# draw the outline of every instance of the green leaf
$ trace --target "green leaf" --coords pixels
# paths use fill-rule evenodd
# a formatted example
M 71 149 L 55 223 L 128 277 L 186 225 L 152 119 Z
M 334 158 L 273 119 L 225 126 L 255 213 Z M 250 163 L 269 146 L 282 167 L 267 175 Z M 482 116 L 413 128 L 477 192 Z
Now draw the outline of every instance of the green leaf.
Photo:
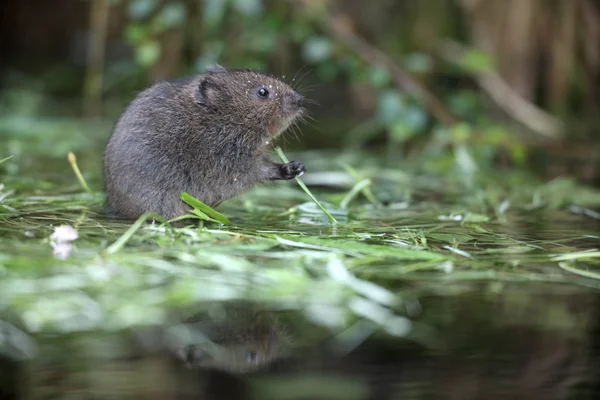
M 329 40 L 325 38 L 321 37 L 312 37 L 305 42 L 303 49 L 303 54 L 304 58 L 307 62 L 316 63 L 322 62 L 328 59 L 330 55 L 331 51 L 331 44 Z
M 424 129 L 427 123 L 427 113 L 423 107 L 419 106 L 409 105 L 405 110 L 403 114 L 403 119 L 405 123 L 409 125 L 416 131 Z
M 146 42 L 144 43 L 136 49 L 136 59 L 139 64 L 145 67 L 149 67 L 156 63 L 160 56 L 161 52 L 161 48 L 158 42 L 150 41 L 152 42 Z
M 171 2 L 166 5 L 161 11 L 156 20 L 156 26 L 160 32 L 170 28 L 182 25 L 185 20 L 186 13 L 186 9 L 182 2 Z
M 458 143 L 467 141 L 472 135 L 473 131 L 471 125 L 464 123 L 458 123 L 450 128 L 450 135 L 453 142 Z
M 470 49 L 465 52 L 461 61 L 461 64 L 467 71 L 475 73 L 490 71 L 493 67 L 493 60 L 487 53 L 477 50 Z
M 203 220 L 212 222 L 219 223 L 219 221 L 209 217 L 209 216 L 202 212 L 196 209 L 192 209 L 191 212 L 193 214 L 199 218 Z
M 387 125 L 394 123 L 399 120 L 404 110 L 405 106 L 403 98 L 397 90 L 388 90 L 381 93 L 378 104 L 378 117 L 380 121 Z
M 388 72 L 384 69 L 377 67 L 371 67 L 367 72 L 368 79 L 370 83 L 374 86 L 379 87 L 384 87 L 389 84 L 391 80 Z
M 125 37 L 127 41 L 131 44 L 138 44 L 142 42 L 146 38 L 147 34 L 147 30 L 144 25 L 140 24 L 133 23 L 128 26 L 125 31 Z
M 398 143 L 402 143 L 414 136 L 417 132 L 413 127 L 402 121 L 400 121 L 393 124 L 390 129 L 390 136 L 393 141 Z
M 408 70 L 419 73 L 423 73 L 430 72 L 433 66 L 432 57 L 426 54 L 420 53 L 415 53 L 406 56 L 404 60 L 404 64 Z
M 228 218 L 221 214 L 202 202 L 198 200 L 186 192 L 180 194 L 180 199 L 189 205 L 194 208 L 193 212 L 200 217 L 206 216 L 212 218 L 217 221 L 223 224 L 230 224 Z

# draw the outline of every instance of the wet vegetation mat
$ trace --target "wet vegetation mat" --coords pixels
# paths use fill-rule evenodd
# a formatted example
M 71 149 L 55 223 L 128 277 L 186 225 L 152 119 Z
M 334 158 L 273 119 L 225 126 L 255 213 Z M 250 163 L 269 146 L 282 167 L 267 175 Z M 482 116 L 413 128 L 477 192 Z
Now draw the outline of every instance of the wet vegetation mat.
M 28 175 L 36 160 L 25 166 L 14 159 L 5 160 L 0 197 L 0 340 L 3 395 L 43 398 L 183 398 L 204 394 L 208 398 L 447 398 L 507 398 L 560 398 L 577 392 L 583 398 L 594 392 L 592 374 L 598 372 L 598 291 L 600 287 L 600 193 L 564 178 L 545 183 L 512 173 L 437 174 L 378 165 L 378 157 L 347 153 L 334 156 L 325 152 L 297 154 L 312 168 L 302 179 L 337 222 L 333 224 L 294 182 L 263 186 L 218 207 L 227 224 L 199 219 L 186 219 L 187 227 L 176 227 L 156 221 L 119 221 L 104 215 L 101 178 L 81 167 L 93 190 L 83 191 L 65 160 L 36 175 Z

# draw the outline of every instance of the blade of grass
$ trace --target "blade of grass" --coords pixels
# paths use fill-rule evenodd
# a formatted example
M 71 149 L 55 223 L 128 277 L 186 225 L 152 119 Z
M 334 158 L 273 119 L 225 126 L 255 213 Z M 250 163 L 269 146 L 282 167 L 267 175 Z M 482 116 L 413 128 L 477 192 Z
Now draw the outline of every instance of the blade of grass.
M 465 251 L 458 249 L 454 247 L 448 246 L 443 246 L 442 248 L 446 249 L 454 253 L 462 256 L 468 258 L 473 258 L 472 255 Z
M 82 175 L 77 164 L 76 156 L 75 156 L 73 152 L 69 152 L 67 158 L 80 184 L 88 194 L 92 194 L 92 192 Z
M 558 263 L 559 267 L 564 270 L 570 272 L 574 274 L 588 278 L 600 280 L 600 273 L 596 273 L 591 271 L 583 270 L 573 267 L 567 262 L 563 261 Z
M 378 204 L 379 202 L 378 201 L 372 192 L 369 186 L 364 186 L 366 187 L 361 187 L 361 190 L 364 196 L 373 204 Z M 364 178 L 353 168 L 349 165 L 344 163 L 342 165 L 343 167 L 349 175 L 351 175 L 354 179 L 358 181 L 362 181 Z
M 303 182 L 299 177 L 294 177 L 298 184 L 313 201 L 324 213 L 332 224 L 338 224 L 337 220 L 329 213 L 313 195 Z M 284 163 L 289 163 L 289 160 L 278 145 L 275 150 Z
M 204 216 L 209 217 L 209 219 L 226 225 L 231 224 L 228 218 L 213 209 L 204 203 L 200 201 L 186 192 L 180 194 L 180 199 L 192 207 L 193 207 L 196 215 L 204 220 Z
M 347 209 L 350 202 L 356 198 L 361 191 L 372 183 L 370 179 L 367 178 L 356 183 L 346 195 L 339 204 L 342 209 Z
M 170 219 L 161 225 L 169 224 L 180 221 L 184 220 L 189 219 L 197 220 L 197 217 L 195 215 L 189 214 L 185 214 L 187 215 L 184 215 Z
M 209 220 L 213 222 L 217 222 L 218 224 L 218 221 L 214 220 L 211 218 L 202 213 L 203 217 L 197 216 L 199 215 L 193 212 L 195 211 L 200 212 L 196 210 L 195 210 L 191 213 L 176 217 L 167 221 L 163 224 L 161 225 L 166 225 L 185 220 L 189 219 L 194 221 L 198 221 L 199 217 L 202 220 Z
M 203 220 L 216 223 L 221 223 L 221 222 L 208 216 L 208 215 L 196 209 L 191 210 L 192 214 L 202 220 Z
M 337 248 L 314 244 L 301 242 L 302 241 L 295 241 L 283 238 L 275 235 L 275 239 L 281 244 L 292 247 L 298 248 L 302 248 L 322 251 L 334 253 L 340 253 L 348 255 L 355 257 L 360 257 L 361 254 L 350 250 Z
M 551 257 L 551 261 L 572 261 L 590 258 L 596 258 L 600 257 L 600 251 L 593 249 L 589 250 L 558 255 Z
M 117 252 L 123 248 L 123 247 L 131 238 L 136 232 L 148 219 L 153 218 L 163 223 L 167 222 L 160 215 L 153 213 L 149 212 L 142 215 L 137 219 L 134 223 L 124 234 L 105 250 L 105 254 L 112 254 Z
M 11 156 L 9 156 L 5 158 L 0 160 L 0 164 L 2 164 L 2 163 L 7 161 L 14 157 L 12 154 Z

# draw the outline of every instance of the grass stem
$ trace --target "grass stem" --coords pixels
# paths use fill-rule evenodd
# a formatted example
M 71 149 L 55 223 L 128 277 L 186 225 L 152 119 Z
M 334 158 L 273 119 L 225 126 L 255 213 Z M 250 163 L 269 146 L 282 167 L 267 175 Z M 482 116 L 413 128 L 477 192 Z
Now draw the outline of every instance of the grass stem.
M 105 250 L 105 254 L 112 254 L 117 252 L 123 248 L 124 246 L 131 238 L 136 232 L 148 219 L 153 218 L 161 222 L 166 222 L 162 217 L 152 212 L 149 212 L 142 215 L 130 226 L 128 230 L 124 233 L 111 245 Z
M 305 192 L 325 214 L 329 220 L 329 222 L 333 224 L 337 224 L 338 222 L 321 204 L 313 195 L 299 177 L 295 177 L 295 179 L 299 185 Z M 284 163 L 289 163 L 289 160 L 278 145 L 275 150 Z
M 9 156 L 5 158 L 0 160 L 0 164 L 9 160 L 14 157 L 13 156 L 12 154 L 11 156 Z
M 67 159 L 71 166 L 80 184 L 83 188 L 88 194 L 92 194 L 91 190 L 87 184 L 77 164 L 77 160 L 75 155 L 73 152 L 69 152 L 67 158 Z

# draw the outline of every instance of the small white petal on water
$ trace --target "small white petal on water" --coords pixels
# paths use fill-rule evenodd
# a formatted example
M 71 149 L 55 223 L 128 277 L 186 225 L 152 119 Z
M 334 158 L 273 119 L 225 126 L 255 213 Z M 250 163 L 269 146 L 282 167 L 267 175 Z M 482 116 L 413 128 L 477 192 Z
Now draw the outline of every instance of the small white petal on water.
M 78 238 L 78 234 L 76 230 L 72 227 L 68 225 L 62 225 L 55 228 L 53 233 L 50 236 L 50 244 L 53 249 L 53 254 L 55 258 L 62 259 L 66 259 L 69 255 L 72 249 L 72 244 L 70 243 Z
M 69 242 L 74 240 L 78 238 L 78 234 L 76 230 L 72 227 L 68 225 L 62 225 L 55 228 L 54 231 L 50 237 L 50 240 L 56 242 Z

